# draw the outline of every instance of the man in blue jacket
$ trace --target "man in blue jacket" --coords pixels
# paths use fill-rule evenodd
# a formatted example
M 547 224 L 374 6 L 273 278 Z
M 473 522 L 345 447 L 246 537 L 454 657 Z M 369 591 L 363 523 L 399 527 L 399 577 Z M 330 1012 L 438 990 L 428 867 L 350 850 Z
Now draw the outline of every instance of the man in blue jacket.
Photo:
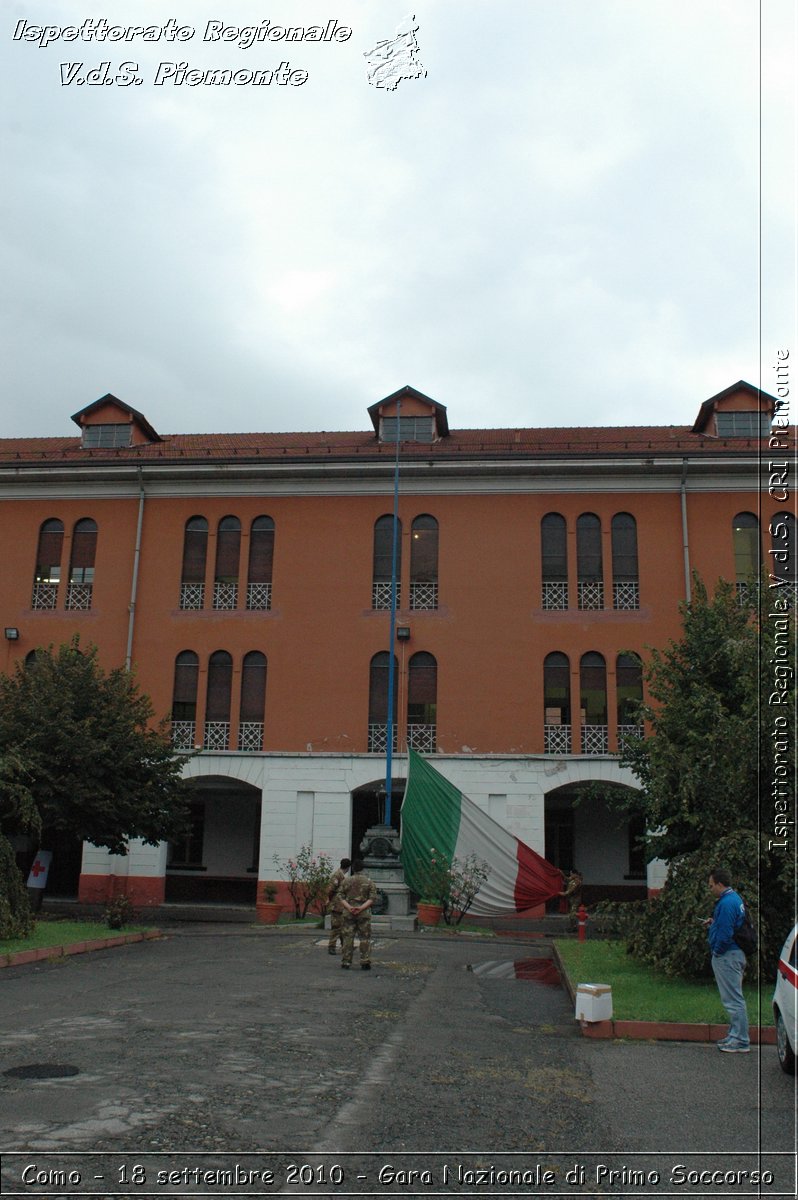
M 729 1053 L 749 1053 L 750 1049 L 748 1015 L 742 988 L 742 981 L 746 963 L 746 956 L 734 940 L 734 934 L 744 921 L 744 904 L 738 893 L 731 888 L 731 876 L 724 868 L 712 868 L 709 877 L 709 889 L 716 900 L 712 918 L 708 921 L 708 938 L 712 956 L 712 966 L 723 1006 L 728 1014 L 730 1023 L 727 1036 L 717 1043 L 719 1050 Z

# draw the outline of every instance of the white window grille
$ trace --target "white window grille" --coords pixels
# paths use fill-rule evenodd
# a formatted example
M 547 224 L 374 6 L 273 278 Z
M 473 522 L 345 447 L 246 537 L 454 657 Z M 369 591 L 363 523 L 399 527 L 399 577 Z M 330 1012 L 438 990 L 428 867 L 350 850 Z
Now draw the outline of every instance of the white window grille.
M 32 608 L 35 610 L 51 610 L 56 608 L 58 585 L 57 583 L 44 582 L 36 582 L 33 587 L 32 602 Z
M 613 592 L 614 608 L 617 610 L 628 610 L 639 609 L 639 582 L 616 582 L 613 586 Z
M 377 610 L 390 610 L 391 606 L 392 584 L 389 582 L 373 582 L 372 605 L 372 609 Z M 401 588 L 397 582 L 396 607 L 400 607 Z
M 757 582 L 742 581 L 736 583 L 736 594 L 738 606 L 742 608 L 756 605 L 758 601 L 758 593 L 759 589 Z M 786 588 L 780 588 L 779 593 L 784 595 Z
M 571 754 L 571 724 L 544 725 L 544 748 L 546 754 Z
M 568 607 L 568 583 L 565 581 L 558 582 L 554 581 L 543 581 L 542 604 L 544 610 L 566 610 Z
M 608 753 L 608 727 L 604 725 L 594 725 L 584 724 L 582 728 L 582 753 L 588 755 L 602 755 Z
M 180 601 L 179 608 L 185 610 L 201 610 L 204 605 L 204 594 L 205 588 L 203 583 L 182 583 L 180 590 Z
M 407 730 L 407 741 L 408 747 L 419 753 L 434 753 L 436 749 L 436 724 L 408 723 Z
M 434 582 L 417 582 L 410 585 L 410 608 L 414 610 L 433 610 L 438 608 L 438 584 Z
M 368 727 L 368 751 L 375 753 L 384 753 L 387 751 L 388 739 L 387 730 L 388 728 L 386 723 L 370 723 Z M 393 751 L 397 751 L 397 728 L 395 724 L 393 727 Z
M 642 738 L 644 735 L 644 726 L 641 724 L 618 724 L 618 738 L 619 748 L 626 737 Z
M 786 600 L 788 607 L 794 610 L 798 607 L 798 584 L 792 583 L 786 583 L 779 586 L 778 589 L 774 589 L 774 594 L 782 597 Z
M 171 729 L 173 747 L 178 750 L 193 750 L 195 744 L 196 722 L 183 720 L 179 721 L 173 721 Z
M 215 582 L 213 590 L 213 608 L 217 610 L 233 610 L 237 607 L 238 591 L 238 586 L 236 583 L 222 582 Z
M 249 583 L 247 586 L 247 595 L 246 606 L 248 610 L 270 610 L 272 602 L 272 583 Z
M 67 587 L 66 608 L 74 610 L 89 610 L 91 607 L 93 585 L 89 583 L 69 583 Z
M 261 751 L 263 743 L 264 722 L 241 721 L 239 725 L 239 749 L 242 751 Z
M 580 610 L 601 610 L 604 606 L 604 591 L 603 582 L 599 581 L 588 582 L 586 581 L 579 581 L 578 586 L 578 606 Z
M 211 721 L 205 723 L 203 744 L 203 748 L 207 750 L 218 750 L 225 751 L 229 749 L 230 733 L 230 721 Z

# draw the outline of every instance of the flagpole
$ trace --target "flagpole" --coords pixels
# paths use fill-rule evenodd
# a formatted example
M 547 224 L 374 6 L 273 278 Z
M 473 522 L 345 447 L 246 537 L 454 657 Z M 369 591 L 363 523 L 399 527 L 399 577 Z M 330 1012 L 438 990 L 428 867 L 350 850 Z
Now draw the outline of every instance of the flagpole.
M 386 767 L 385 787 L 386 791 L 385 812 L 385 824 L 391 827 L 392 781 L 392 767 L 394 723 L 395 661 L 395 639 L 397 600 L 398 523 L 399 464 L 401 400 L 397 400 L 396 419 L 396 443 L 394 473 L 394 495 L 393 508 L 391 596 L 389 630 L 388 704 L 387 728 Z

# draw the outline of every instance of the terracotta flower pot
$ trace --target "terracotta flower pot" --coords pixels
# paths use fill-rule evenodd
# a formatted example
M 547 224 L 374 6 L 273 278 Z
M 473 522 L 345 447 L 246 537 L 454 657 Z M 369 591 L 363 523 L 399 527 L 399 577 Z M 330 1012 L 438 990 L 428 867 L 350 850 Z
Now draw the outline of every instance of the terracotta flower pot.
M 435 926 L 439 924 L 443 914 L 443 906 L 436 904 L 432 904 L 419 901 L 417 907 L 417 917 L 419 922 L 424 925 Z
M 256 916 L 258 923 L 269 924 L 273 925 L 277 923 L 282 912 L 282 905 L 276 902 L 260 901 L 256 905 Z

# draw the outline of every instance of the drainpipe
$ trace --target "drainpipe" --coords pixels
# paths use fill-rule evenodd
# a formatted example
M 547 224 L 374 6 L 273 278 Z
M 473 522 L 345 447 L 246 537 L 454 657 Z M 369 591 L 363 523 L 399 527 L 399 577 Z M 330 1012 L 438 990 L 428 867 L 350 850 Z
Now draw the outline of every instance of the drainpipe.
M 131 670 L 135 617 L 135 612 L 141 545 L 145 495 L 142 470 L 138 467 L 139 489 L 139 501 L 135 547 L 130 599 L 128 633 L 125 665 L 127 670 Z
M 689 604 L 691 600 L 691 575 L 687 516 L 687 493 L 686 488 L 687 466 L 687 459 L 683 459 L 681 484 L 680 488 L 681 496 L 681 511 L 684 567 L 686 600 Z

